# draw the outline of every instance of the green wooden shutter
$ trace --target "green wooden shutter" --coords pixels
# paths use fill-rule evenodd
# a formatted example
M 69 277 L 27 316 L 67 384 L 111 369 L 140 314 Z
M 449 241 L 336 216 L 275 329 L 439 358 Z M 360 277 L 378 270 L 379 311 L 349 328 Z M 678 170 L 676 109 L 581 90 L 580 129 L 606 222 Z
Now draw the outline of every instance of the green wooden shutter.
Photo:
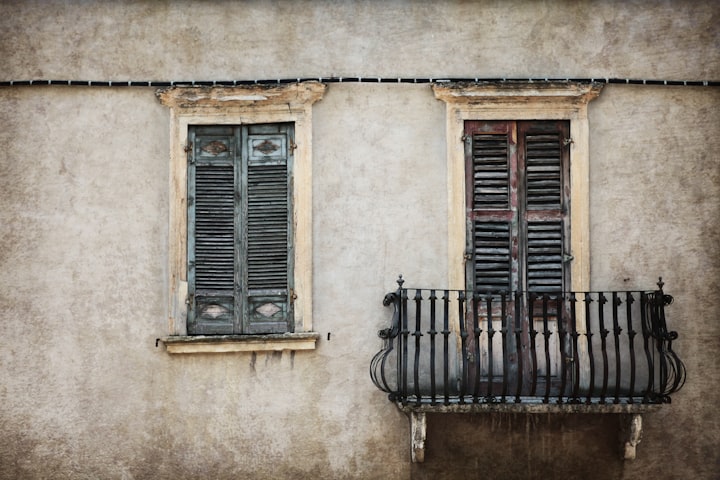
M 517 243 L 517 195 L 514 178 L 516 174 L 515 122 L 487 122 L 469 121 L 465 123 L 466 143 L 466 183 L 468 222 L 468 236 L 467 257 L 470 261 L 466 264 L 468 288 L 480 291 L 509 291 L 517 288 Z
M 189 155 L 188 174 L 188 277 L 189 299 L 188 334 L 230 334 L 236 331 L 235 288 L 236 255 L 235 246 L 235 230 L 237 211 L 235 197 L 237 146 L 236 130 L 231 127 L 198 127 L 189 131 L 189 142 L 193 146 Z
M 522 209 L 525 255 L 524 261 L 526 290 L 540 292 L 562 291 L 568 286 L 569 270 L 564 254 L 569 236 L 569 152 L 566 141 L 569 137 L 569 124 L 563 121 L 537 121 L 533 122 L 519 122 L 518 131 L 519 169 L 524 187 L 524 204 Z
M 239 127 L 225 126 L 190 127 L 188 140 L 192 146 L 188 160 L 188 285 L 189 297 L 188 334 L 233 334 L 280 333 L 292 330 L 292 270 L 293 264 L 292 241 L 292 124 L 264 124 Z
M 290 125 L 275 124 L 271 125 L 252 125 L 244 128 L 243 156 L 246 160 L 243 182 L 247 200 L 244 209 L 246 225 L 244 241 L 245 262 L 243 275 L 245 288 L 244 295 L 243 333 L 276 333 L 292 331 L 292 210 L 291 206 L 292 130 Z

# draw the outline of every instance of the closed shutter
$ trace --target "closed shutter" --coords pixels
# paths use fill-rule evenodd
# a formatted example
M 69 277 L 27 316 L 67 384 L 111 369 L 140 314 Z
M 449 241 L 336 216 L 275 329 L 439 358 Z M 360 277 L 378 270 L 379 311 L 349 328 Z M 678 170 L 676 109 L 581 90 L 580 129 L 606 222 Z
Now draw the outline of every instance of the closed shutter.
M 514 122 L 466 122 L 466 154 L 468 225 L 467 279 L 469 289 L 484 292 L 512 291 L 517 288 L 517 278 L 513 274 L 518 262 L 517 241 L 517 197 L 515 177 L 517 161 L 516 156 Z
M 188 174 L 188 278 L 190 301 L 187 330 L 191 334 L 231 334 L 235 332 L 235 280 L 236 262 L 235 239 L 236 216 L 235 187 L 236 183 L 237 145 L 236 130 L 231 127 L 203 127 L 190 130 L 189 140 L 192 148 L 189 158 Z
M 569 236 L 569 155 L 566 141 L 569 137 L 569 124 L 563 121 L 467 121 L 465 125 L 468 229 L 467 274 L 468 288 L 483 292 L 526 290 L 537 292 L 563 291 L 568 281 L 568 268 L 565 253 Z
M 189 130 L 189 140 L 192 146 L 188 161 L 188 283 L 189 297 L 188 334 L 276 333 L 290 331 L 292 314 L 290 300 L 292 272 L 291 237 L 291 174 L 292 159 L 290 147 L 292 130 L 290 125 L 254 125 L 245 127 L 222 126 L 194 127 Z
M 245 333 L 275 333 L 290 331 L 291 305 L 289 280 L 292 269 L 292 252 L 291 181 L 290 175 L 292 159 L 290 145 L 291 141 L 289 127 L 285 125 L 259 125 L 246 127 L 244 150 L 248 159 L 245 179 L 247 196 L 246 215 L 246 298 L 247 306 L 243 323 Z
M 559 121 L 530 121 L 518 123 L 518 152 L 519 171 L 524 199 L 520 208 L 525 254 L 523 263 L 525 279 L 523 283 L 528 291 L 540 293 L 564 291 L 568 277 L 568 267 L 564 261 L 565 257 L 566 243 L 569 239 L 569 150 L 565 142 L 569 137 L 569 128 L 567 122 Z

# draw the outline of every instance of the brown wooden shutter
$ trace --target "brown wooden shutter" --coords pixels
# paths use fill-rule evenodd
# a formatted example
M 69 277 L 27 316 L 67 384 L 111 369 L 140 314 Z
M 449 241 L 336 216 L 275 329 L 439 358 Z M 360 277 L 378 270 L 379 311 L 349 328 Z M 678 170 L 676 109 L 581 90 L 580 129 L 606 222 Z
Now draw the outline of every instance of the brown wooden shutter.
M 568 271 L 564 256 L 569 238 L 569 150 L 566 143 L 569 138 L 569 124 L 564 121 L 535 121 L 533 122 L 519 122 L 518 129 L 519 170 L 521 179 L 523 202 L 521 202 L 521 219 L 524 226 L 522 230 L 525 249 L 524 262 L 525 288 L 530 291 L 540 292 L 561 291 L 567 287 Z
M 517 167 L 517 159 L 515 147 L 515 122 L 489 122 L 469 121 L 465 123 L 466 145 L 466 158 L 468 230 L 467 274 L 468 288 L 481 291 L 509 291 L 517 288 L 517 279 L 513 272 L 517 270 L 517 196 L 515 179 Z
M 569 137 L 569 123 L 565 121 L 465 121 L 466 147 L 466 201 L 468 218 L 467 275 L 468 288 L 481 291 L 524 290 L 543 292 L 564 290 L 569 284 L 569 269 L 566 261 L 569 237 L 569 151 L 567 145 Z

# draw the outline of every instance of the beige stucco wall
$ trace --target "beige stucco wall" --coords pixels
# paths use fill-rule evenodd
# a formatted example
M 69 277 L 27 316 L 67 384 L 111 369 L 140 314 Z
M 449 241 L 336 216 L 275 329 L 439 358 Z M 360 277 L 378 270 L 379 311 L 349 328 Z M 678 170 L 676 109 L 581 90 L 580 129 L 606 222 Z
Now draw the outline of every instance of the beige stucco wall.
M 307 76 L 428 76 L 543 77 L 547 76 L 691 79 L 717 78 L 720 67 L 717 53 L 719 13 L 713 2 L 683 1 L 558 1 L 554 2 L 502 1 L 386 1 L 290 1 L 266 2 L 256 0 L 236 3 L 179 1 L 147 2 L 7 2 L 0 8 L 4 50 L 12 55 L 2 74 L 10 78 L 39 78 L 179 80 L 298 77 Z
M 720 286 L 720 94 L 717 88 L 608 85 L 590 107 L 591 280 L 594 288 L 650 288 L 661 274 L 676 301 L 668 310 L 670 326 L 682 335 L 674 345 L 690 371 L 687 385 L 662 412 L 648 416 L 637 461 L 620 462 L 613 440 L 617 419 L 432 417 L 425 465 L 409 465 L 409 423 L 370 382 L 366 367 L 381 344 L 375 333 L 386 325 L 391 313 L 380 304 L 399 272 L 416 284 L 443 287 L 448 275 L 445 110 L 427 85 L 333 84 L 313 110 L 313 327 L 322 335 L 315 352 L 169 356 L 154 340 L 168 333 L 167 316 L 169 111 L 157 102 L 152 88 L 0 87 L 0 226 L 0 434 L 0 478 L 454 478 L 504 472 L 524 478 L 567 478 L 568 456 L 574 472 L 591 479 L 602 464 L 609 478 L 713 478 L 717 464 L 720 427 L 714 408 L 719 400 L 720 307 L 711 298 Z M 693 2 L 623 3 L 391 2 L 247 2 L 5 3 L 0 6 L 1 79 L 165 80 L 321 76 L 546 76 L 720 79 L 718 7 Z

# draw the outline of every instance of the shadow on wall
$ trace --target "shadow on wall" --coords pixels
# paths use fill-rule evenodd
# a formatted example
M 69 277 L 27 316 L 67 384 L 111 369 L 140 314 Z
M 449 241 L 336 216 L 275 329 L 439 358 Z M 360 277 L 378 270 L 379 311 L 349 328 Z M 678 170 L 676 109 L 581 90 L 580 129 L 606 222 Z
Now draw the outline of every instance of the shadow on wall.
M 489 414 L 427 414 L 428 437 L 424 464 L 412 464 L 412 479 L 419 479 L 517 479 L 594 479 L 601 475 L 603 479 L 621 478 L 625 463 L 620 459 L 618 431 L 618 417 L 614 415 L 603 415 L 513 414 L 493 413 Z

